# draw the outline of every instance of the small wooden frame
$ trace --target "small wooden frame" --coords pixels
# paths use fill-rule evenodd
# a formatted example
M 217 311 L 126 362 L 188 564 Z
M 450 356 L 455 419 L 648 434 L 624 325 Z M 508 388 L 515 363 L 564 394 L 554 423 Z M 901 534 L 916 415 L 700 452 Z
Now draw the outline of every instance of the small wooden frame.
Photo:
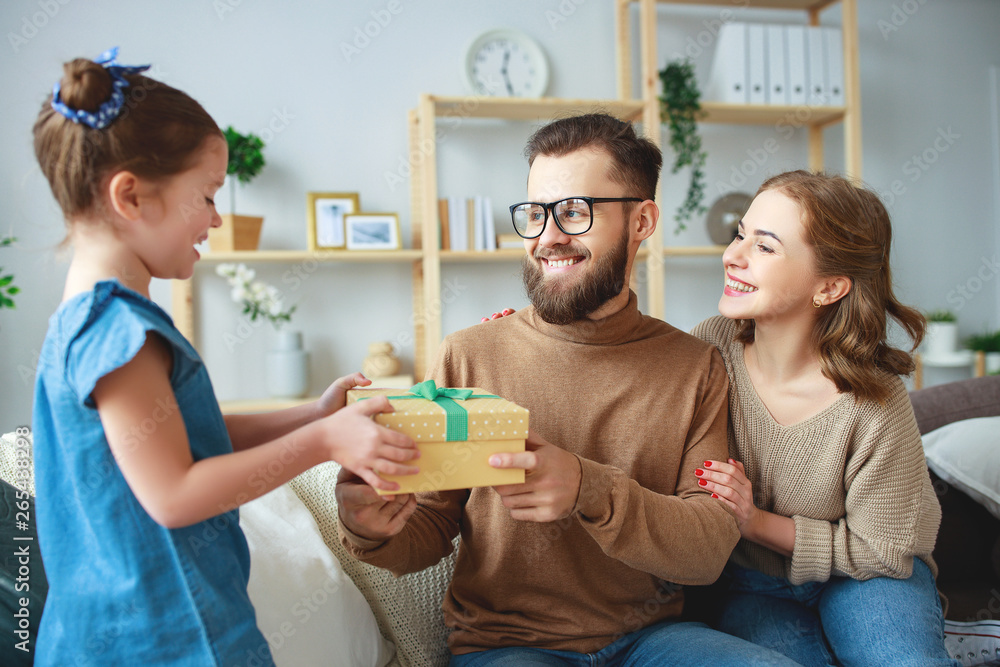
M 352 213 L 344 215 L 346 242 L 347 250 L 395 250 L 401 248 L 401 242 L 398 215 L 394 213 Z
M 342 249 L 346 247 L 345 226 L 344 216 L 360 211 L 360 199 L 358 193 L 310 192 L 307 195 L 308 247 L 310 251 L 329 249 Z

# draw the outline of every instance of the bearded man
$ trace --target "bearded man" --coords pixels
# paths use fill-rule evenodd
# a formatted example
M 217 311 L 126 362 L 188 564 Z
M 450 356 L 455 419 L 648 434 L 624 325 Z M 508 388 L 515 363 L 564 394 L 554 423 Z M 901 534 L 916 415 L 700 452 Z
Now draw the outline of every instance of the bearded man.
M 452 582 L 443 603 L 453 666 L 601 664 L 662 665 L 789 664 L 781 656 L 699 624 L 677 620 L 683 605 L 681 586 L 711 584 L 719 575 L 740 535 L 734 518 L 695 482 L 691 472 L 707 460 L 727 460 L 727 374 L 719 353 L 707 344 L 639 311 L 628 281 L 640 242 L 654 232 L 659 213 L 653 200 L 662 160 L 660 150 L 626 123 L 601 113 L 558 120 L 538 130 L 527 145 L 529 201 L 511 206 L 512 222 L 525 243 L 523 277 L 532 307 L 447 336 L 429 375 L 441 386 L 482 388 L 528 408 L 532 427 L 525 452 L 492 455 L 490 464 L 498 468 L 524 468 L 527 480 L 522 484 L 382 498 L 350 473 L 342 473 L 337 486 L 341 541 L 355 557 L 400 575 L 429 567 L 451 552 L 455 535 L 462 537 Z

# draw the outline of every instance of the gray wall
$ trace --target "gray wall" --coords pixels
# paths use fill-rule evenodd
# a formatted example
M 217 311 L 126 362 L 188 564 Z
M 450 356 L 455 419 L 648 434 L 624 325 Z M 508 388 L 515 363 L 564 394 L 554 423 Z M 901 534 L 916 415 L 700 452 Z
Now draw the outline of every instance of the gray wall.
M 398 211 L 409 244 L 409 195 L 406 114 L 421 93 L 466 94 L 459 70 L 466 44 L 486 29 L 509 25 L 540 40 L 551 64 L 550 96 L 608 99 L 616 94 L 612 2 L 593 0 L 421 3 L 402 0 L 355 3 L 215 0 L 86 2 L 82 0 L 8 0 L 0 5 L 2 98 L 0 189 L 5 217 L 0 227 L 21 239 L 16 249 L 0 249 L 0 264 L 22 288 L 16 311 L 0 311 L 1 428 L 29 423 L 34 365 L 49 315 L 59 303 L 68 258 L 56 251 L 65 226 L 32 155 L 30 127 L 64 60 L 120 45 L 122 63 L 154 63 L 153 75 L 192 94 L 222 124 L 266 135 L 268 166 L 257 180 L 239 192 L 238 212 L 265 215 L 262 248 L 305 248 L 306 191 L 359 191 L 364 211 Z M 865 0 L 860 8 L 864 179 L 887 196 L 897 235 L 892 255 L 900 297 L 923 309 L 949 307 L 958 312 L 963 334 L 998 326 L 998 232 L 995 116 L 991 116 L 990 66 L 1000 65 L 1000 3 L 990 0 Z M 319 266 L 298 286 L 283 281 L 289 266 L 258 267 L 263 277 L 285 288 L 313 359 L 314 385 L 358 368 L 370 341 L 393 340 L 407 368 L 412 368 L 411 291 L 408 265 L 350 265 Z M 490 193 L 498 219 L 523 194 L 526 169 L 519 151 L 533 124 L 459 118 L 441 124 L 439 184 L 442 197 Z M 238 309 L 209 265 L 198 268 L 198 340 L 221 399 L 262 396 L 261 362 L 270 337 L 267 325 L 240 337 Z M 445 265 L 445 333 L 467 326 L 500 307 L 525 305 L 515 264 Z M 710 203 L 750 150 L 779 135 L 781 149 L 756 168 L 742 188 L 751 192 L 767 175 L 805 165 L 805 132 L 787 140 L 773 128 L 705 127 Z M 671 259 L 667 274 L 667 319 L 684 329 L 715 313 L 720 275 L 718 258 Z M 710 44 L 695 60 L 703 73 L 711 62 L 711 27 L 722 9 L 659 8 L 660 63 L 684 50 L 689 36 Z M 665 173 L 662 204 L 668 244 L 690 245 L 708 242 L 701 222 L 675 237 L 671 217 L 683 191 L 683 179 Z M 828 130 L 828 166 L 842 168 L 842 131 Z M 740 19 L 802 21 L 800 13 L 749 12 Z M 154 282 L 153 297 L 169 308 L 169 286 Z M 225 190 L 219 207 L 229 208 Z

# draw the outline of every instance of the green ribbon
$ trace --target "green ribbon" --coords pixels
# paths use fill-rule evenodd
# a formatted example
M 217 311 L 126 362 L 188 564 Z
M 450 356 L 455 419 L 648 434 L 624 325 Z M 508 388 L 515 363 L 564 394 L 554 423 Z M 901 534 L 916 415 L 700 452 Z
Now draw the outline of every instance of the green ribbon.
M 392 396 L 387 396 L 388 399 L 405 399 L 422 398 L 433 402 L 445 411 L 446 419 L 446 441 L 464 441 L 468 439 L 468 414 L 467 410 L 454 401 L 481 398 L 501 398 L 495 395 L 474 395 L 472 389 L 438 388 L 435 381 L 432 379 L 416 384 L 408 390 L 408 395 Z

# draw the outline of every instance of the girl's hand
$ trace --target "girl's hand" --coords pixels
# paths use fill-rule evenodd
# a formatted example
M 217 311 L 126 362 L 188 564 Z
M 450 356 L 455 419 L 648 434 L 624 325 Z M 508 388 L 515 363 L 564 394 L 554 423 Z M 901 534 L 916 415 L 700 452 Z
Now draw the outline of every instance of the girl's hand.
M 353 404 L 338 410 L 319 423 L 324 429 L 329 458 L 354 473 L 374 488 L 390 491 L 400 488 L 397 483 L 385 480 L 378 475 L 404 475 L 419 473 L 419 468 L 404 463 L 418 458 L 420 454 L 411 438 L 375 423 L 372 418 L 375 414 L 392 412 L 393 408 L 386 396 L 377 396 Z
M 319 417 L 325 417 L 344 407 L 346 403 L 346 394 L 349 389 L 360 386 L 367 386 L 371 384 L 371 380 L 367 379 L 362 373 L 358 372 L 337 379 L 328 387 L 317 401 L 316 406 Z
M 505 308 L 504 310 L 498 313 L 494 313 L 489 317 L 483 317 L 480 322 L 486 322 L 492 319 L 497 319 L 514 313 L 516 311 L 511 308 Z
M 741 533 L 744 537 L 748 537 L 759 517 L 760 512 L 753 503 L 752 485 L 746 476 L 744 467 L 742 463 L 729 458 L 728 462 L 712 461 L 705 461 L 704 468 L 696 468 L 695 475 L 699 477 L 699 485 L 711 492 L 713 498 L 717 498 L 733 510 Z

